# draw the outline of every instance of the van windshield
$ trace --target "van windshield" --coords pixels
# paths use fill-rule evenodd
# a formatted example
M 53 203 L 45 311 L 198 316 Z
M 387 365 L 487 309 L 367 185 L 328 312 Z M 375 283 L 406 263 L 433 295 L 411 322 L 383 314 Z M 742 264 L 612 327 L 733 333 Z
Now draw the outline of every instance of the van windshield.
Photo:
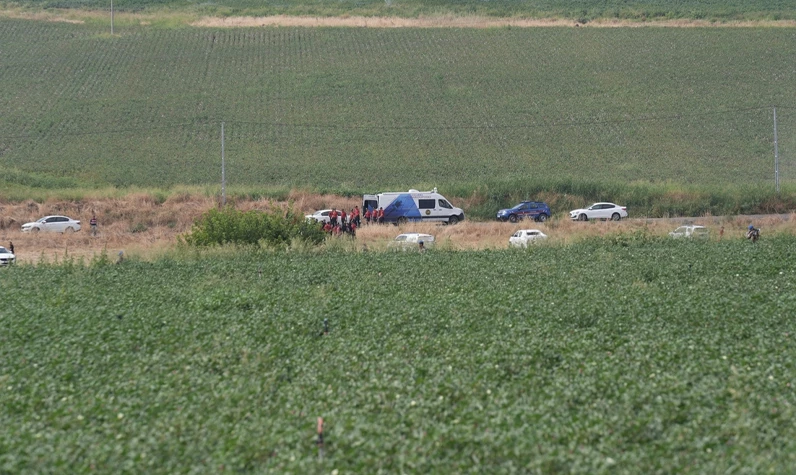
M 441 208 L 452 209 L 452 205 L 445 200 L 444 199 L 440 199 L 439 201 L 439 205 Z

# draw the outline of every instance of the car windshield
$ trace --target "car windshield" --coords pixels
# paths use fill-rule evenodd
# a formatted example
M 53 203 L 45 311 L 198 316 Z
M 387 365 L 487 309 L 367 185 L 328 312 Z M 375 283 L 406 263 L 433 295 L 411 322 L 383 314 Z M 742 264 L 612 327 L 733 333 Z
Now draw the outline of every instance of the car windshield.
M 6 248 L 2 247 L 0 247 L 0 253 L 8 253 L 8 250 Z
M 41 223 L 46 222 L 44 221 L 48 218 L 46 217 L 42 217 L 44 218 L 41 218 L 36 221 L 37 223 Z
M 406 240 L 408 236 L 404 235 L 400 235 L 395 238 L 395 241 L 404 241 Z

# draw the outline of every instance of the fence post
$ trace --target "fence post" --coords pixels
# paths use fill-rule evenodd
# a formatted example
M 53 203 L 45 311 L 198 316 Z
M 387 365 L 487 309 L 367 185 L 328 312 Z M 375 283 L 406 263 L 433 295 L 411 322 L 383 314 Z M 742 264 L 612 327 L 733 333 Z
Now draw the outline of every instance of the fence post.
M 774 134 L 774 142 L 775 164 L 775 179 L 776 191 L 779 195 L 780 189 L 779 164 L 778 149 L 777 124 L 776 108 L 774 105 L 773 110 Z

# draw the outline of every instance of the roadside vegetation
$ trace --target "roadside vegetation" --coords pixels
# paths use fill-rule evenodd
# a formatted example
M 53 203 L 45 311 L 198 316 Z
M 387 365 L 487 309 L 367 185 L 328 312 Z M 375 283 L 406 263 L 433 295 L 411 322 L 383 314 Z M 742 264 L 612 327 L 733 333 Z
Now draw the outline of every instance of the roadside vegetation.
M 796 358 L 791 321 L 796 279 L 789 257 L 796 249 L 793 236 L 768 237 L 753 246 L 749 241 L 685 242 L 630 234 L 620 239 L 589 239 L 563 246 L 536 246 L 526 251 L 430 252 L 227 252 L 223 247 L 206 253 L 176 250 L 150 263 L 131 258 L 119 264 L 100 256 L 86 267 L 68 259 L 57 264 L 21 265 L 0 271 L 4 300 L 0 352 L 0 468 L 8 473 L 45 472 L 64 465 L 77 472 L 263 471 L 329 473 L 515 471 L 613 473 L 710 473 L 744 471 L 786 473 L 795 463 L 793 367 Z M 325 418 L 323 457 L 316 446 L 316 418 Z
M 300 241 L 307 244 L 320 244 L 325 238 L 325 233 L 315 224 L 305 219 L 304 215 L 289 208 L 284 212 L 279 208 L 262 211 L 257 210 L 241 211 L 228 206 L 220 210 L 211 208 L 195 221 L 190 231 L 180 238 L 181 242 L 191 246 L 209 246 L 229 244 L 274 246 L 274 247 L 290 245 L 294 241 Z

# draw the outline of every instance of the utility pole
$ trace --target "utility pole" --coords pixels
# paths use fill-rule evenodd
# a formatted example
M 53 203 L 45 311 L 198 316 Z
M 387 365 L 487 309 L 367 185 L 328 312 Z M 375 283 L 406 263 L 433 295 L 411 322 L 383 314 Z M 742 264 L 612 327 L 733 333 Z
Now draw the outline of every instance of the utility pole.
M 222 120 L 221 129 L 221 156 L 222 170 L 221 168 L 222 176 L 222 206 L 226 206 L 226 193 L 225 164 L 225 150 L 224 143 L 225 139 L 224 128 L 225 123 Z
M 774 142 L 775 164 L 775 178 L 776 192 L 779 193 L 780 191 L 779 163 L 778 150 L 777 124 L 776 108 L 774 105 L 773 109 L 774 131 Z
M 115 34 L 114 33 L 114 15 L 113 4 L 113 0 L 110 0 L 110 6 L 111 26 L 111 35 Z

